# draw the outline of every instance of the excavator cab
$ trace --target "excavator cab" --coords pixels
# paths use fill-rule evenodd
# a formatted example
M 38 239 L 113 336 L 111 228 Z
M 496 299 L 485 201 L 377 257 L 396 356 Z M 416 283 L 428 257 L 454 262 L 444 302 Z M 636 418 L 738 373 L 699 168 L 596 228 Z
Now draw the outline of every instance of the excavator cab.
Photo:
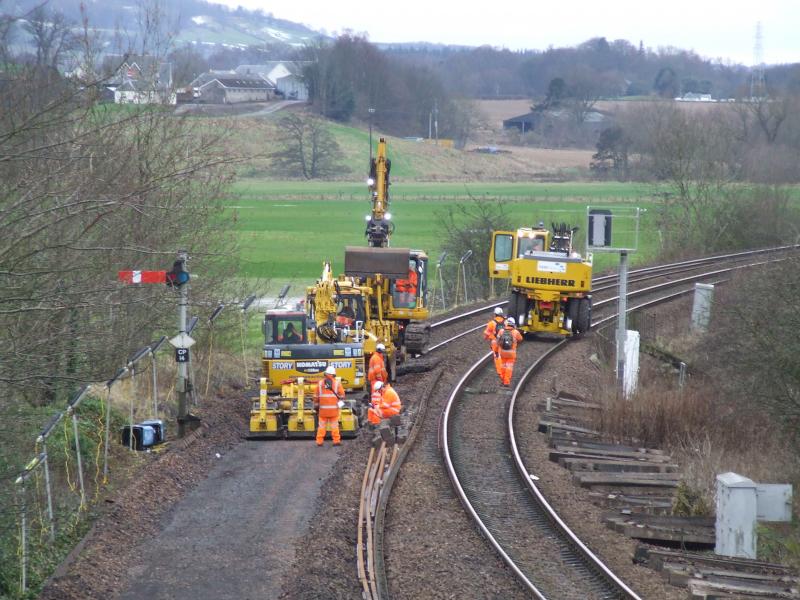
M 306 316 L 304 312 L 290 311 L 271 311 L 265 315 L 263 326 L 263 330 L 266 344 L 300 344 L 307 343 L 307 337 Z
M 417 251 L 412 250 L 409 255 L 408 268 L 408 277 L 391 280 L 392 298 L 392 307 L 396 309 L 412 309 L 423 308 L 427 306 L 427 256 Z

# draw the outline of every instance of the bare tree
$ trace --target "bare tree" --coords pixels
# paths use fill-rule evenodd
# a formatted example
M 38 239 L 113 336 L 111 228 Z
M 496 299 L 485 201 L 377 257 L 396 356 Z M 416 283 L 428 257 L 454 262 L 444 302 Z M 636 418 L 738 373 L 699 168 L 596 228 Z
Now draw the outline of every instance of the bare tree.
M 329 131 L 325 122 L 313 116 L 290 113 L 279 120 L 280 133 L 278 142 L 279 148 L 270 155 L 273 168 L 284 175 L 309 179 L 343 173 L 345 168 L 337 163 L 340 152 L 340 147 Z
M 452 270 L 452 281 L 456 281 L 459 258 L 471 251 L 471 260 L 465 264 L 469 286 L 475 296 L 489 297 L 490 284 L 484 258 L 488 256 L 494 230 L 508 230 L 510 222 L 506 205 L 500 199 L 476 196 L 470 202 L 460 203 L 449 207 L 437 215 L 440 236 L 443 241 L 442 248 L 452 257 L 447 263 Z
M 72 30 L 73 24 L 62 13 L 55 11 L 49 11 L 43 3 L 34 8 L 23 23 L 23 28 L 32 37 L 36 50 L 36 66 L 41 67 L 49 67 L 54 69 L 58 67 L 64 54 L 74 48 L 76 43 L 76 38 Z
M 97 103 L 94 95 L 64 79 L 43 81 L 37 68 L 12 70 L 13 84 L 0 87 L 0 227 L 0 385 L 1 403 L 63 398 L 76 383 L 106 379 L 133 348 L 148 341 L 154 328 L 170 327 L 173 299 L 168 290 L 158 287 L 124 287 L 115 282 L 117 269 L 168 267 L 178 247 L 190 250 L 193 268 L 204 270 L 204 277 L 193 289 L 193 294 L 218 299 L 224 294 L 215 288 L 215 271 L 223 273 L 232 248 L 231 240 L 219 223 L 224 213 L 216 198 L 231 174 L 228 166 L 237 159 L 220 146 L 224 140 L 200 123 L 175 118 L 167 112 L 146 107 L 119 112 Z
M 586 67 L 576 67 L 567 79 L 565 102 L 578 125 L 583 124 L 589 114 L 594 108 L 598 100 L 609 93 L 612 86 L 612 79 L 608 74 L 598 73 Z

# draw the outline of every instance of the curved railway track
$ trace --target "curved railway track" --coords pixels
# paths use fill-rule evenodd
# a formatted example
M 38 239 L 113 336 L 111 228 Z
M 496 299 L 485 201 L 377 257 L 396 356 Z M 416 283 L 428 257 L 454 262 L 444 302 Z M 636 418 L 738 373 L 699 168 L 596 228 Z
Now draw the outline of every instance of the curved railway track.
M 440 421 L 439 434 L 445 467 L 461 502 L 479 529 L 527 590 L 537 598 L 640 598 L 637 594 L 615 575 L 581 542 L 552 508 L 536 486 L 530 468 L 524 464 L 517 447 L 514 423 L 514 408 L 519 395 L 547 358 L 563 347 L 567 340 L 554 343 L 541 340 L 523 345 L 520 352 L 530 364 L 512 391 L 498 389 L 490 353 L 485 354 L 470 367 L 451 392 Z M 703 272 L 690 274 L 663 283 L 646 286 L 629 292 L 628 296 L 657 295 L 654 299 L 629 308 L 630 312 L 686 294 L 697 280 L 724 279 L 732 270 L 760 265 L 780 258 L 753 261 L 753 257 L 797 249 L 791 247 L 738 253 L 640 269 L 631 271 L 630 285 L 707 268 Z M 431 352 L 483 327 L 485 312 L 507 302 L 496 302 L 433 323 L 432 329 L 445 329 L 454 324 L 480 317 L 482 323 L 462 331 L 432 346 Z M 596 293 L 613 289 L 616 275 L 595 278 Z M 373 598 L 388 598 L 388 586 L 381 568 L 374 589 L 381 591 Z M 594 308 L 603 312 L 618 298 L 611 297 L 595 302 Z M 614 314 L 595 319 L 595 326 L 616 318 Z M 707 266 L 734 261 L 732 266 L 708 270 Z M 385 509 L 389 491 L 380 502 Z M 382 547 L 376 550 L 383 565 Z
M 765 256 L 779 256 L 800 249 L 800 245 L 790 245 L 773 248 L 752 250 L 678 262 L 630 270 L 628 274 L 628 287 L 633 293 L 646 283 L 661 278 L 668 279 L 680 274 L 685 274 L 703 269 L 709 265 L 724 263 L 747 265 L 754 257 Z M 432 337 L 432 345 L 426 348 L 425 355 L 445 347 L 454 340 L 480 330 L 486 326 L 485 312 L 508 304 L 508 300 L 501 300 L 451 316 L 437 320 L 431 325 Z M 596 297 L 615 290 L 618 284 L 618 274 L 610 274 L 593 278 L 593 295 L 595 299 L 593 310 L 597 309 L 601 304 L 596 301 Z M 463 329 L 464 320 L 474 324 Z M 707 275 L 703 272 L 694 278 L 701 279 Z M 456 326 L 461 330 L 454 335 L 453 330 Z M 692 280 L 687 274 L 683 279 L 688 282 Z

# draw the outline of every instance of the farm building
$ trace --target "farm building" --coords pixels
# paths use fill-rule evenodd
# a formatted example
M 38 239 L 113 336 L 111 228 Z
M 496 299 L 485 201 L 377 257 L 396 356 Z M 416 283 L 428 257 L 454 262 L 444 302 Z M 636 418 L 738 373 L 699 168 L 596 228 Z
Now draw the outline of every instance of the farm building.
M 241 65 L 235 69 L 237 74 L 248 76 L 258 75 L 274 83 L 278 94 L 291 99 L 308 100 L 308 90 L 301 73 L 302 63 L 283 61 L 270 61 L 264 64 L 254 65 Z
M 274 97 L 275 89 L 273 84 L 261 78 L 228 76 L 215 78 L 199 87 L 199 94 L 202 102 L 217 104 L 230 104 L 244 102 L 264 102 Z

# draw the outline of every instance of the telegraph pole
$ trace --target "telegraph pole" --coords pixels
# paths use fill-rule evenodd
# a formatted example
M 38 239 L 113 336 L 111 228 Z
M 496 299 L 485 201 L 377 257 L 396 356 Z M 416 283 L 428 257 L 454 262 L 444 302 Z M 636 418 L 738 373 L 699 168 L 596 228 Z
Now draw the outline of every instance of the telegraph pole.
M 439 140 L 438 131 L 438 99 L 434 99 L 434 129 L 435 133 L 436 145 L 438 145 L 438 138 Z
M 375 108 L 368 108 L 369 120 L 369 147 L 370 169 L 372 162 L 373 154 L 372 131 L 372 117 L 375 112 Z

